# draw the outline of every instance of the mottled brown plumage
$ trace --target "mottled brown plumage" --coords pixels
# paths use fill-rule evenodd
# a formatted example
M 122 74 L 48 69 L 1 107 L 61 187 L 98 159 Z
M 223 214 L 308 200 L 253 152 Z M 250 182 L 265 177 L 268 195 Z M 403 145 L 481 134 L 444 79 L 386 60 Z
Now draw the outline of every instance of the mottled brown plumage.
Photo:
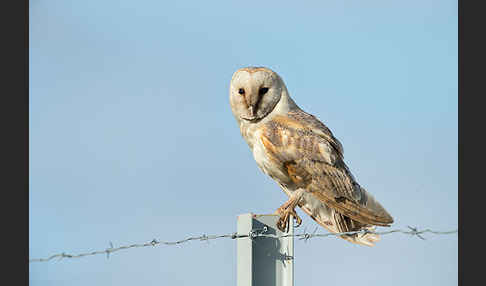
M 283 230 L 288 226 L 290 214 L 294 216 L 300 225 L 301 220 L 293 210 L 297 205 L 322 226 L 333 232 L 342 232 L 366 229 L 371 230 L 375 226 L 388 226 L 394 221 L 384 208 L 363 188 L 357 182 L 343 160 L 343 147 L 328 128 L 314 116 L 301 110 L 290 97 L 283 81 L 275 72 L 265 68 L 248 68 L 237 70 L 233 76 L 230 88 L 230 103 L 241 132 L 252 151 L 258 166 L 267 174 L 274 179 L 289 197 L 288 201 L 276 210 L 281 217 L 277 226 Z M 345 235 L 341 237 L 352 242 L 371 246 L 379 238 L 377 234 L 365 233 L 365 234 Z
M 313 117 L 301 110 L 296 110 L 289 113 L 289 117 L 277 116 L 271 121 L 265 123 L 262 127 L 261 140 L 267 150 L 267 154 L 276 164 L 280 164 L 287 173 L 295 188 L 304 188 L 328 205 L 336 209 L 341 213 L 363 224 L 381 225 L 386 226 L 394 221 L 380 204 L 373 199 L 356 181 L 343 160 L 343 151 L 341 145 L 326 126 Z M 283 140 L 285 135 L 288 140 Z

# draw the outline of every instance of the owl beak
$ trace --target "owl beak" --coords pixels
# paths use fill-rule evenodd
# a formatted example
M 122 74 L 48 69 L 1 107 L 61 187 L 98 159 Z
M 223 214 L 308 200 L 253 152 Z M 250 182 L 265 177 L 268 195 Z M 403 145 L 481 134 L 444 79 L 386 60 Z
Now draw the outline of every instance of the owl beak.
M 255 113 L 255 107 L 254 105 L 250 105 L 248 109 L 250 114 L 248 117 L 244 115 L 241 115 L 241 118 L 248 121 L 253 122 L 255 122 L 259 120 L 260 119 Z
M 255 111 L 254 113 L 255 109 L 253 105 L 250 105 L 249 109 L 250 113 L 251 116 L 254 117 L 255 117 Z

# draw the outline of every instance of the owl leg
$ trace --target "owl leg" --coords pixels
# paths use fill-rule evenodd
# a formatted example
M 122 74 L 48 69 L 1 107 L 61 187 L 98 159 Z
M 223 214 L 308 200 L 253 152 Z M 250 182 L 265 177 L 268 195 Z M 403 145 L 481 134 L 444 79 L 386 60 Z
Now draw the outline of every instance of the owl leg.
M 278 208 L 275 213 L 279 215 L 280 217 L 277 223 L 277 228 L 283 232 L 287 232 L 289 228 L 290 221 L 289 219 L 291 214 L 297 222 L 297 226 L 301 226 L 302 220 L 296 213 L 295 208 L 302 197 L 305 190 L 299 189 L 293 193 L 290 197 L 288 201 Z

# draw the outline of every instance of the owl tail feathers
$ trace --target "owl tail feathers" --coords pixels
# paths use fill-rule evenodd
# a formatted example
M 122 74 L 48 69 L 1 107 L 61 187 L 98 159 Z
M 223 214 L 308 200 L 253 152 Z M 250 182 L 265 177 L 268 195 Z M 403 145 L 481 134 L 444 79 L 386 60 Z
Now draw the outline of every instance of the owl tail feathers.
M 357 231 L 365 229 L 371 232 L 362 232 L 351 234 L 340 235 L 339 237 L 352 243 L 368 246 L 374 246 L 374 244 L 380 240 L 380 235 L 373 233 L 377 226 L 368 225 L 364 225 L 332 210 L 323 204 L 316 207 L 314 215 L 306 206 L 300 208 L 310 215 L 313 220 L 331 232 L 334 233 Z
M 299 205 L 304 212 L 308 214 L 311 218 L 324 228 L 333 233 L 352 232 L 354 231 L 367 230 L 371 232 L 362 232 L 351 234 L 339 235 L 339 237 L 352 243 L 368 246 L 374 246 L 374 244 L 380 240 L 380 236 L 374 233 L 376 226 L 361 223 L 351 219 L 333 209 L 332 209 L 325 204 L 311 196 L 307 195 L 305 204 Z
M 380 238 L 381 239 L 379 235 L 374 233 L 370 233 L 362 232 L 364 233 L 359 233 L 347 235 L 343 235 L 340 237 L 350 242 L 362 245 L 369 246 L 374 246 L 374 243 L 380 241 Z M 373 231 L 377 228 L 373 226 L 368 226 L 366 227 L 361 228 L 369 231 Z

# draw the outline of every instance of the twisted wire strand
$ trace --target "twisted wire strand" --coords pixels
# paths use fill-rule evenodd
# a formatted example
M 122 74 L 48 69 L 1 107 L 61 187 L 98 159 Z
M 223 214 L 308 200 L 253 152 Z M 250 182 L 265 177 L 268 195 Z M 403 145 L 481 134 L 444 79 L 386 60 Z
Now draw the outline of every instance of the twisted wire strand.
M 346 235 L 370 233 L 372 234 L 385 235 L 395 233 L 400 233 L 407 234 L 411 236 L 416 236 L 424 241 L 426 239 L 420 234 L 429 233 L 437 235 L 444 235 L 458 233 L 458 229 L 447 231 L 436 231 L 429 229 L 419 230 L 415 227 L 408 226 L 409 230 L 396 229 L 387 231 L 376 231 L 364 230 L 335 233 L 316 233 L 317 227 L 313 233 L 304 232 L 297 234 L 292 234 L 276 235 L 266 234 L 267 228 L 260 229 L 251 231 L 247 234 L 241 234 L 233 233 L 221 235 L 208 235 L 204 234 L 200 236 L 195 236 L 176 241 L 161 241 L 154 239 L 149 242 L 138 244 L 133 244 L 116 247 L 116 249 L 110 241 L 110 247 L 106 249 L 78 254 L 68 254 L 64 252 L 52 255 L 46 258 L 41 258 L 29 259 L 29 263 L 36 262 L 46 262 L 56 258 L 62 259 L 67 258 L 78 258 L 106 253 L 107 259 L 111 253 L 122 250 L 132 248 L 147 247 L 151 246 L 154 247 L 161 244 L 166 245 L 178 245 L 192 241 L 208 241 L 222 238 L 237 239 L 247 238 L 251 239 L 255 239 L 258 237 L 281 238 L 293 237 L 307 241 L 312 238 L 320 238 L 325 237 Z

